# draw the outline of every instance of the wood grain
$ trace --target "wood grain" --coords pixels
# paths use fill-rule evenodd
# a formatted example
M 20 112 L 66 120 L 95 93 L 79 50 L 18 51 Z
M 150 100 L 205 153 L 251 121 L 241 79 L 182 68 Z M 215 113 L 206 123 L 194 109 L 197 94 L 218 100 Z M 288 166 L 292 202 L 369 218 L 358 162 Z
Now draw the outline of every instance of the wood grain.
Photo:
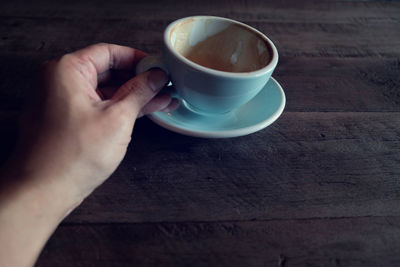
M 400 111 L 400 74 L 400 61 L 388 59 L 379 60 L 359 58 L 347 58 L 343 59 L 333 58 L 311 58 L 303 57 L 281 57 L 280 62 L 274 73 L 274 77 L 279 81 L 284 88 L 287 100 L 285 111 L 303 111 L 322 112 L 330 111 L 339 112 L 376 112 L 381 111 L 385 112 Z M 21 55 L 14 56 L 0 56 L 0 61 L 8 64 L 0 64 L 0 80 L 4 81 L 0 88 L 0 110 L 19 110 L 32 86 L 40 62 L 46 59 L 39 56 L 29 56 L 30 60 Z
M 133 143 L 120 167 L 111 178 L 82 204 L 66 221 L 72 222 L 131 222 L 244 220 L 257 219 L 361 216 L 373 215 L 378 216 L 400 215 L 399 200 L 400 185 L 398 181 L 400 174 L 400 126 L 399 113 L 303 113 L 287 112 L 274 124 L 263 131 L 244 137 L 220 140 L 200 139 L 181 136 L 162 129 L 148 121 L 139 121 L 133 137 Z
M 398 203 L 400 187 L 398 180 L 400 176 L 400 114 L 396 112 L 383 113 L 287 112 L 275 124 L 260 132 L 240 138 L 217 140 L 186 137 L 162 129 L 146 119 L 139 120 L 134 131 L 133 142 L 122 164 L 110 179 L 82 204 L 66 221 L 72 222 L 115 222 L 204 221 L 291 218 L 359 216 L 373 215 L 378 216 L 400 215 Z M 15 111 L 2 116 L 2 121 L 8 121 L 1 130 L 2 144 L 1 159 L 6 160 L 15 142 L 17 124 L 11 121 L 17 116 Z
M 113 1 L 97 0 L 39 1 L 14 0 L 0 2 L 0 163 L 4 162 L 12 150 L 17 137 L 17 120 L 41 62 L 96 42 L 107 42 L 136 47 L 150 53 L 160 53 L 162 31 L 171 21 L 185 16 L 202 14 L 223 16 L 242 21 L 259 29 L 272 39 L 278 48 L 280 60 L 274 75 L 284 88 L 287 99 L 286 109 L 281 118 L 267 129 L 245 137 L 218 140 L 193 138 L 176 134 L 163 129 L 146 119 L 139 120 L 136 124 L 132 143 L 124 160 L 113 176 L 68 217 L 48 243 L 36 266 L 340 266 L 399 266 L 400 228 L 400 62 L 400 2 L 371 0 L 359 1 L 273 0 L 191 0 Z
M 46 266 L 161 266 L 302 266 L 396 266 L 400 264 L 400 255 L 392 248 L 400 246 L 400 217 L 367 217 L 363 218 L 350 218 L 270 221 L 201 223 L 120 224 L 62 225 L 49 242 L 38 263 L 37 267 Z
M 280 62 L 274 74 L 283 85 L 288 98 L 287 111 L 399 111 L 400 95 L 400 51 L 400 40 L 394 36 L 400 36 L 400 3 L 366 2 L 356 2 L 314 1 L 297 4 L 293 1 L 282 3 L 258 1 L 235 1 L 235 8 L 226 9 L 227 2 L 204 1 L 206 2 L 180 1 L 181 9 L 170 9 L 161 4 L 145 4 L 138 2 L 104 2 L 92 9 L 94 2 L 79 1 L 65 4 L 43 2 L 25 8 L 25 1 L 2 3 L 0 31 L 2 35 L 0 39 L 0 78 L 3 82 L 0 88 L 0 108 L 19 108 L 30 87 L 39 64 L 43 61 L 96 42 L 108 42 L 131 46 L 153 53 L 160 53 L 162 31 L 169 22 L 175 18 L 190 15 L 195 11 L 206 14 L 209 9 L 212 14 L 226 16 L 246 22 L 266 33 L 277 45 L 280 56 Z
M 260 14 L 250 12 L 242 14 L 219 12 L 210 12 L 212 14 L 240 20 L 262 31 L 274 41 L 281 56 L 336 57 L 371 57 L 398 58 L 400 41 L 392 36 L 400 34 L 400 6 L 394 4 L 389 7 L 378 9 L 381 16 L 374 16 L 361 10 L 346 19 L 336 15 L 341 13 L 333 7 L 315 16 L 315 11 L 307 9 L 298 11 L 283 9 L 275 9 L 264 5 Z M 0 47 L 2 51 L 19 53 L 39 51 L 43 54 L 50 54 L 55 52 L 62 54 L 96 42 L 108 42 L 137 47 L 152 53 L 160 51 L 163 30 L 169 23 L 175 19 L 193 14 L 185 9 L 175 12 L 175 17 L 168 13 L 168 9 L 156 11 L 153 15 L 144 17 L 140 15 L 132 14 L 126 18 L 122 15 L 115 16 L 108 14 L 102 16 L 90 14 L 77 17 L 80 11 L 77 6 L 75 10 L 56 16 L 39 16 L 34 14 L 14 15 L 0 15 L 1 20 L 0 29 L 3 33 L 0 40 Z M 354 11 L 351 6 L 341 11 L 347 14 Z M 297 18 L 291 18 L 286 14 L 297 14 Z M 134 5 L 127 11 L 138 9 Z M 94 12 L 101 12 L 97 8 Z M 38 14 L 44 11 L 38 10 Z M 110 10 L 106 8 L 103 12 Z
M 159 53 L 162 47 L 161 40 L 162 31 L 168 23 L 176 17 L 192 14 L 193 10 L 205 11 L 210 9 L 217 15 L 226 16 L 246 22 L 266 33 L 277 45 L 280 56 L 280 62 L 274 74 L 284 86 L 288 98 L 287 111 L 399 111 L 400 95 L 400 65 L 399 38 L 392 38 L 400 35 L 400 7 L 399 3 L 365 2 L 307 2 L 300 5 L 291 0 L 282 5 L 275 2 L 251 1 L 237 1 L 234 8 L 226 10 L 227 1 L 217 2 L 203 2 L 181 1 L 182 9 L 173 10 L 155 2 L 151 5 L 138 2 L 107 2 L 90 9 L 94 2 L 79 1 L 74 3 L 60 4 L 43 2 L 24 9 L 25 1 L 5 3 L 0 13 L 2 35 L 0 41 L 0 79 L 5 82 L 0 86 L 0 108 L 20 108 L 23 99 L 30 87 L 38 66 L 43 61 L 96 42 L 108 42 L 137 47 L 150 53 Z

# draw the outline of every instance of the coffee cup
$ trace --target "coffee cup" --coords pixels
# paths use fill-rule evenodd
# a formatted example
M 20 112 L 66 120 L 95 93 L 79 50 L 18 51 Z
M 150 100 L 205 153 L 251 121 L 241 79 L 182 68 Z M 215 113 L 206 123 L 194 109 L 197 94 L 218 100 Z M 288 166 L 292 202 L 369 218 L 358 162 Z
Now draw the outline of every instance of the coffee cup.
M 215 115 L 227 113 L 236 109 L 248 102 L 262 90 L 270 78 L 278 62 L 278 52 L 272 41 L 259 31 L 248 25 L 231 19 L 212 16 L 193 16 L 177 20 L 168 25 L 164 32 L 163 39 L 164 47 L 162 56 L 149 56 L 140 61 L 135 72 L 140 73 L 153 68 L 161 68 L 168 74 L 182 104 L 192 111 L 204 115 Z

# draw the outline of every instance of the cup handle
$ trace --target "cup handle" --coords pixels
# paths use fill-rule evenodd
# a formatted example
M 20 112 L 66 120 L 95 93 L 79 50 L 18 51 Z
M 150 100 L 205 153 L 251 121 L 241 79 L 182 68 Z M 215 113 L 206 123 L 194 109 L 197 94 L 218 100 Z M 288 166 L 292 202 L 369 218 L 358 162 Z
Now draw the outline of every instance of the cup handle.
M 153 68 L 158 68 L 162 69 L 169 77 L 169 72 L 163 60 L 162 56 L 148 56 L 144 58 L 137 64 L 136 69 L 136 75 L 147 71 Z M 165 93 L 169 93 L 172 97 L 179 98 L 179 97 L 176 91 L 171 82 L 163 89 L 164 94 Z
M 153 68 L 158 68 L 162 69 L 169 77 L 169 72 L 162 58 L 162 56 L 148 56 L 144 58 L 137 64 L 136 69 L 136 75 L 147 71 Z

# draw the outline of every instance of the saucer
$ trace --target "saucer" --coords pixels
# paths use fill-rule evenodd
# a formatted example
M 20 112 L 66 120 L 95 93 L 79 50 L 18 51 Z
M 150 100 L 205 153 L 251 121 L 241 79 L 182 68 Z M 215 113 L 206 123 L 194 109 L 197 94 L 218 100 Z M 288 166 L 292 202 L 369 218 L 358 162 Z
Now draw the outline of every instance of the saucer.
M 167 113 L 163 112 L 156 112 L 148 116 L 155 123 L 171 131 L 190 136 L 208 138 L 226 138 L 247 135 L 263 129 L 273 123 L 282 113 L 285 106 L 286 100 L 284 92 L 281 86 L 275 79 L 271 77 L 265 86 L 254 98 L 244 105 L 228 113 L 220 115 L 204 115 L 191 111 L 182 99 L 180 105 L 176 110 Z

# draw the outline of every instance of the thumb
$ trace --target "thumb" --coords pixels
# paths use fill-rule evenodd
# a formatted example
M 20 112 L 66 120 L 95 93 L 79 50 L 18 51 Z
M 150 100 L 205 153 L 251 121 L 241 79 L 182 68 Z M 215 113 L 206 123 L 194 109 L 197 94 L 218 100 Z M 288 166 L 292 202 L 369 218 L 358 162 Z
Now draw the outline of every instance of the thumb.
M 137 116 L 140 111 L 161 89 L 165 86 L 168 81 L 168 76 L 164 72 L 159 69 L 152 69 L 152 70 L 142 73 L 136 76 L 128 81 L 119 88 L 112 98 L 116 103 L 118 105 L 123 105 L 126 110 L 132 112 L 132 115 Z

